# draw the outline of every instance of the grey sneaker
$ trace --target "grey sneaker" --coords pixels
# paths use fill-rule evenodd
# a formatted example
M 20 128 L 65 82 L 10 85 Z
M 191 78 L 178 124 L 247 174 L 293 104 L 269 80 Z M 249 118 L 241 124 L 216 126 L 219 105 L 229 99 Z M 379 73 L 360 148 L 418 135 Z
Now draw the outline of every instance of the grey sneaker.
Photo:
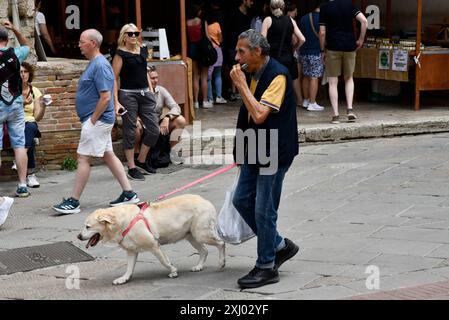
M 129 179 L 139 181 L 144 181 L 145 179 L 144 175 L 136 168 L 129 169 L 127 175 Z
M 331 122 L 333 124 L 338 124 L 340 123 L 339 118 L 339 116 L 333 116 Z
M 354 114 L 352 110 L 350 110 L 347 115 L 348 117 L 348 122 L 355 122 L 357 118 L 355 114 Z
M 215 101 L 215 104 L 227 104 L 227 100 L 226 100 L 222 97 L 217 97 Z
M 27 188 L 28 187 L 24 187 L 18 186 L 16 190 L 16 196 L 21 198 L 25 198 L 30 196 L 30 194 Z
M 213 103 L 210 101 L 203 101 L 202 108 L 205 109 L 209 109 L 213 108 Z
M 309 103 L 307 109 L 309 111 L 323 111 L 324 109 L 324 107 L 319 105 L 315 102 L 316 103 Z
M 142 163 L 137 160 L 135 162 L 137 168 L 145 175 L 153 174 L 156 173 L 156 170 L 150 166 L 147 162 Z
M 302 108 L 307 109 L 310 103 L 310 100 L 308 99 L 304 99 L 302 103 Z
M 115 200 L 110 202 L 110 206 L 113 206 L 111 207 L 127 204 L 136 204 L 140 202 L 140 200 L 135 192 L 131 191 L 123 191 L 121 195 Z
M 179 165 L 184 163 L 185 161 L 186 160 L 182 157 L 178 156 L 177 152 L 176 152 L 172 150 L 170 153 L 170 161 L 175 165 Z
M 63 200 L 60 204 L 56 205 L 55 204 L 52 208 L 59 213 L 66 215 L 71 214 L 78 213 L 82 210 L 80 210 L 80 205 L 79 200 L 77 200 L 72 197 L 71 197 L 67 199 L 63 199 Z
M 40 186 L 40 185 L 37 179 L 35 174 L 30 174 L 29 176 L 28 174 L 26 181 L 27 179 L 27 186 L 30 188 L 39 188 Z

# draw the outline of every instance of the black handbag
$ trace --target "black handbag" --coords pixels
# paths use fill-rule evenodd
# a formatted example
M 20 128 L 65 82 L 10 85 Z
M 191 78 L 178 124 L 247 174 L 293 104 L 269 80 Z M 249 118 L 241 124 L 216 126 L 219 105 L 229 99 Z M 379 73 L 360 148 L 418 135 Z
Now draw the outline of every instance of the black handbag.
M 202 66 L 211 66 L 217 62 L 218 56 L 216 49 L 213 46 L 211 42 L 207 36 L 205 30 L 205 25 L 202 25 L 202 37 L 199 43 L 199 48 L 200 54 L 199 61 Z

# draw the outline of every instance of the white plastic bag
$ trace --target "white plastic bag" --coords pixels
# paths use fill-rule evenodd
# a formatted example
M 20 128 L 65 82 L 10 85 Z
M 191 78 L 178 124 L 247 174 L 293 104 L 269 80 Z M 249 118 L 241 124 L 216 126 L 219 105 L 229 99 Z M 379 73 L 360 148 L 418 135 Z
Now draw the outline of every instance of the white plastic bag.
M 252 230 L 244 220 L 234 206 L 232 201 L 239 178 L 240 169 L 237 175 L 233 185 L 230 190 L 227 190 L 225 200 L 223 206 L 220 211 L 218 216 L 217 229 L 219 235 L 226 243 L 235 244 L 235 245 L 240 244 L 250 239 L 255 236 L 254 232 Z

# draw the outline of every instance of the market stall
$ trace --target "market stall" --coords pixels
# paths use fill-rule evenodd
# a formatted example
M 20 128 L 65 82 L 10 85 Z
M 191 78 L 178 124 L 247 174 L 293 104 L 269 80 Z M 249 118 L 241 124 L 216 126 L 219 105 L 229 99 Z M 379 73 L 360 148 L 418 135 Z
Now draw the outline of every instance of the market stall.
M 440 49 L 436 48 L 429 50 L 425 49 L 421 49 L 421 32 L 417 32 L 416 49 L 415 57 L 417 66 L 416 70 L 415 97 L 415 110 L 419 110 L 420 106 L 420 95 L 421 91 L 444 90 L 449 90 L 449 77 L 448 73 L 449 67 L 449 49 L 445 48 Z M 417 0 L 417 30 L 422 31 L 422 0 Z
M 425 47 L 422 43 L 422 0 L 417 0 L 417 27 L 416 38 L 406 39 L 399 39 L 392 36 L 392 27 L 391 0 L 387 0 L 387 38 L 383 38 L 367 37 L 364 47 L 358 51 L 356 66 L 354 77 L 407 82 L 415 82 L 415 110 L 419 110 L 420 106 L 420 95 L 421 91 L 443 90 L 449 90 L 449 76 L 447 70 L 449 70 L 449 48 L 445 48 L 440 45 L 445 45 L 444 40 L 440 41 L 434 45 Z M 366 0 L 361 0 L 361 8 L 364 13 L 366 6 Z

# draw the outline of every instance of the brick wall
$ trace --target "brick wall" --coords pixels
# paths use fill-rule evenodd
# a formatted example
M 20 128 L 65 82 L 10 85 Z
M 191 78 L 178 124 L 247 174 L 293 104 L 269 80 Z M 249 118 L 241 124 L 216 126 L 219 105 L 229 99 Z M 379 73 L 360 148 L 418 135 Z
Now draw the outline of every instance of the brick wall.
M 37 148 L 37 162 L 39 166 L 49 170 L 56 169 L 60 169 L 63 159 L 68 155 L 76 156 L 76 151 L 78 144 L 81 125 L 75 109 L 75 99 L 78 81 L 81 74 L 86 67 L 88 62 L 81 60 L 53 59 L 49 62 L 39 62 L 35 78 L 33 84 L 45 94 L 51 94 L 54 103 L 47 107 L 44 118 L 39 123 L 39 128 L 42 134 L 39 145 Z
M 62 160 L 68 155 L 72 155 L 76 159 L 76 151 L 78 144 L 81 124 L 76 114 L 75 105 L 75 97 L 78 81 L 81 74 L 87 65 L 88 61 L 79 60 L 57 59 L 51 59 L 47 62 L 38 62 L 34 79 L 33 84 L 45 94 L 51 94 L 53 99 L 53 104 L 47 107 L 44 118 L 39 123 L 39 128 L 42 134 L 42 137 L 36 151 L 36 157 L 38 169 L 44 169 L 48 170 L 61 169 Z M 0 181 L 8 181 L 18 179 L 15 171 L 10 170 L 13 159 L 13 154 L 12 150 L 4 150 L 2 153 L 2 166 L 0 169 Z

